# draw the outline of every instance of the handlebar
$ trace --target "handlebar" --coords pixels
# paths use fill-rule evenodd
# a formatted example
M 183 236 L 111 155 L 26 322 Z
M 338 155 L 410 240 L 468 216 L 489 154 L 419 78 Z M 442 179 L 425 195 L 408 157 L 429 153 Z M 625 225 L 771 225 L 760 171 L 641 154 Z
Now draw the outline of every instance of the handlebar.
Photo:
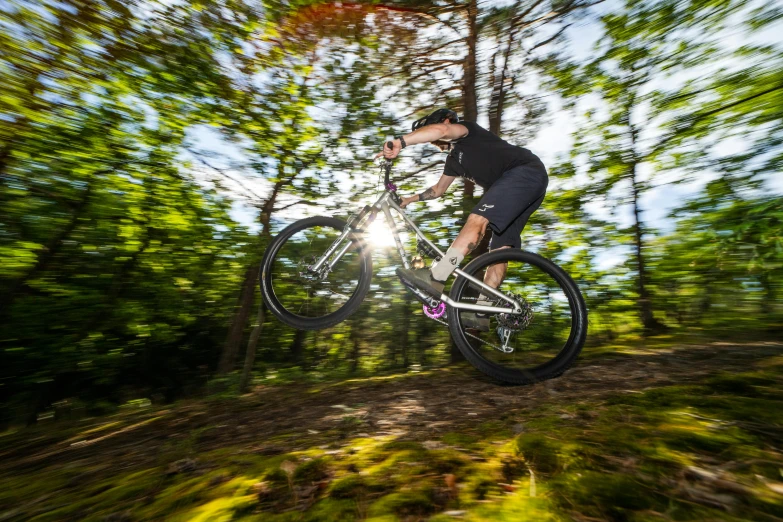
M 399 204 L 401 200 L 400 196 L 396 192 L 397 188 L 395 184 L 391 183 L 390 177 L 391 167 L 393 162 L 392 159 L 384 159 L 382 166 L 384 170 L 384 189 L 391 192 L 391 196 L 395 202 Z M 388 141 L 385 145 L 388 149 L 393 150 L 393 141 Z
M 384 188 L 388 188 L 390 184 L 390 174 L 392 163 L 392 159 L 386 159 L 383 165 L 384 171 Z M 393 141 L 387 141 L 385 145 L 388 149 L 393 150 Z

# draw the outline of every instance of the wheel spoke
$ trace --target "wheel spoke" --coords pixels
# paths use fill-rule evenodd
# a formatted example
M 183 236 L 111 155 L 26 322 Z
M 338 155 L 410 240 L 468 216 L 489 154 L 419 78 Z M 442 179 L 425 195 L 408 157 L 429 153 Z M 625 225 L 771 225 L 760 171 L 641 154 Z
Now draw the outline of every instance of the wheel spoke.
M 331 259 L 317 271 L 311 270 L 314 265 L 339 238 L 345 225 L 325 225 L 320 223 L 332 221 L 339 222 L 330 218 L 308 218 L 299 229 L 294 225 L 280 234 L 285 236 L 276 250 L 274 258 L 266 265 L 269 275 L 263 283 L 267 289 L 267 297 L 273 297 L 276 305 L 273 309 L 281 311 L 285 318 L 298 324 L 332 315 L 342 309 L 361 288 L 363 295 L 366 290 L 366 283 L 362 286 L 363 279 L 368 278 L 365 256 L 355 238 L 345 239 L 354 243 L 338 260 L 333 253 Z
M 573 352 L 578 353 L 584 338 L 583 302 L 566 286 L 570 279 L 562 277 L 549 262 L 535 255 L 512 249 L 479 257 L 465 269 L 474 277 L 482 279 L 486 268 L 506 256 L 508 265 L 506 275 L 498 290 L 517 301 L 523 309 L 522 314 L 488 314 L 489 329 L 472 329 L 465 325 L 475 321 L 475 312 L 453 308 L 449 312 L 450 329 L 456 343 L 478 358 L 478 363 L 468 358 L 480 368 L 513 382 L 531 382 L 530 375 L 545 374 L 552 361 L 559 360 Z M 475 303 L 481 293 L 481 287 L 460 277 L 454 284 L 450 297 L 458 302 Z M 488 295 L 494 306 L 507 307 L 507 301 Z

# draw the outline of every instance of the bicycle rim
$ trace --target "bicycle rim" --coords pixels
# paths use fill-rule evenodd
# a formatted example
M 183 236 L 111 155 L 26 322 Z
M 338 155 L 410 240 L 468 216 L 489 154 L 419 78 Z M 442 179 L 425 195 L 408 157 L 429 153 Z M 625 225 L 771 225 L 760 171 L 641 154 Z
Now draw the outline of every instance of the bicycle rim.
M 266 289 L 275 305 L 276 315 L 293 326 L 301 328 L 326 327 L 325 323 L 316 320 L 334 317 L 339 323 L 341 312 L 348 306 L 361 301 L 366 291 L 367 268 L 360 240 L 352 237 L 343 243 L 350 246 L 326 273 L 320 274 L 311 269 L 317 261 L 339 237 L 343 230 L 341 225 L 323 220 L 298 227 L 290 227 L 281 233 L 280 243 L 275 247 L 274 256 L 266 266 Z
M 506 249 L 481 256 L 468 265 L 465 271 L 482 280 L 486 270 L 505 261 L 508 265 L 506 275 L 498 289 L 503 293 L 518 300 L 526 311 L 518 317 L 508 314 L 489 314 L 489 331 L 479 331 L 465 326 L 469 311 L 450 308 L 449 321 L 451 331 L 467 358 L 482 371 L 507 382 L 526 383 L 538 381 L 559 375 L 570 365 L 578 354 L 584 341 L 586 324 L 586 313 L 581 295 L 570 277 L 551 262 L 534 254 L 514 249 Z M 463 278 L 458 278 L 451 293 L 451 298 L 458 302 L 475 304 L 480 293 L 480 287 Z M 505 302 L 492 297 L 496 302 L 495 306 L 510 306 Z

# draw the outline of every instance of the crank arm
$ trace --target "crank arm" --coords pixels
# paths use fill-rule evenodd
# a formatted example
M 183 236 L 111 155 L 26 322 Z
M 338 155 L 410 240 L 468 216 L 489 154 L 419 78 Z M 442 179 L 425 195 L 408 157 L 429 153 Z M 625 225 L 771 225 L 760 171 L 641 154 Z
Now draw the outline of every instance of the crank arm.
M 411 291 L 418 300 L 429 307 L 433 308 L 437 307 L 440 302 L 438 299 L 432 297 L 420 290 L 414 287 L 409 285 L 402 281 L 403 285 L 407 290 Z

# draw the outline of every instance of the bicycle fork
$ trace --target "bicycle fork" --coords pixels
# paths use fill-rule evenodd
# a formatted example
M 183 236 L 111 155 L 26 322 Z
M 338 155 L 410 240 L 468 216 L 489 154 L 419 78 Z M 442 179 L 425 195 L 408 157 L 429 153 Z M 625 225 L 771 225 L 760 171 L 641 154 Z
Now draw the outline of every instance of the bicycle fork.
M 366 221 L 366 225 L 372 223 L 377 215 L 377 211 L 373 212 L 373 207 L 366 205 L 359 214 L 350 219 L 340 235 L 330 246 L 310 269 L 314 272 L 320 273 L 322 270 L 327 274 L 334 266 L 346 253 L 351 245 L 351 241 L 346 241 L 351 233 L 355 233 L 360 231 L 359 226 L 369 213 L 371 217 Z M 337 250 L 337 254 L 330 259 L 330 258 Z M 346 243 L 341 247 L 339 246 L 344 242 Z M 323 265 L 327 265 L 326 269 Z

